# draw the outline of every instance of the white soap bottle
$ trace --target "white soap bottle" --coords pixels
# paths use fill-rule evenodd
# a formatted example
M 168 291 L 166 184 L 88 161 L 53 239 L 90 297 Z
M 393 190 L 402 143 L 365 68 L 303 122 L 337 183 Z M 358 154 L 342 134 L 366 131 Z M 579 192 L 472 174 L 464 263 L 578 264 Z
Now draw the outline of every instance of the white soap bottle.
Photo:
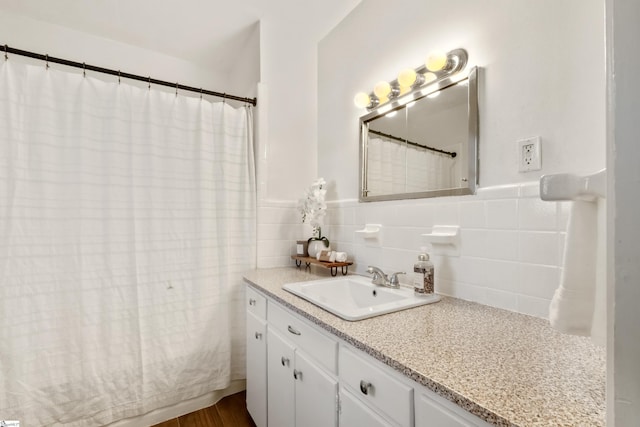
M 434 294 L 434 267 L 433 263 L 429 261 L 429 255 L 425 253 L 421 253 L 418 258 L 418 260 L 414 265 L 414 277 L 413 281 L 414 291 L 417 294 Z

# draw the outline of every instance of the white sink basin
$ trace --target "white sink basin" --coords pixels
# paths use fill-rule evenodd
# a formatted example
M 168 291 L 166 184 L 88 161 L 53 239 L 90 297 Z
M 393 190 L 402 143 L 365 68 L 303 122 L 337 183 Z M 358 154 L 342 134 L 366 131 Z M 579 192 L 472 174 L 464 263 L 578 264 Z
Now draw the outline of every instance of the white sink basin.
M 351 276 L 302 282 L 291 283 L 283 285 L 283 289 L 300 297 L 342 318 L 351 321 L 359 320 L 440 301 L 440 297 L 434 294 L 422 296 L 416 296 L 412 289 L 403 287 L 394 289 L 371 284 L 371 278 L 353 275 Z

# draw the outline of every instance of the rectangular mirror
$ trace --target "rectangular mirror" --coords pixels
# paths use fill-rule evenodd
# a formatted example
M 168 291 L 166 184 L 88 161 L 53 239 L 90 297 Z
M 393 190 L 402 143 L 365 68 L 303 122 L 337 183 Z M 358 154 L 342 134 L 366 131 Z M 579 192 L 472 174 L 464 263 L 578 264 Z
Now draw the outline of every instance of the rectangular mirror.
M 460 79 L 459 75 L 426 86 L 375 109 L 360 119 L 360 201 L 375 201 L 471 194 L 475 193 L 478 180 L 478 86 L 478 69 L 474 66 L 464 78 Z

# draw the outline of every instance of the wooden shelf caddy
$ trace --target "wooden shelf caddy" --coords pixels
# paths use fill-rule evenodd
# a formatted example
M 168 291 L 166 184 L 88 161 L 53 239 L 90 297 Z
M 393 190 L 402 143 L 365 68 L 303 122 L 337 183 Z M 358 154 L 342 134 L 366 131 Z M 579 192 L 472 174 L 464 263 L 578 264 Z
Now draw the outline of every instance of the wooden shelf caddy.
M 340 266 L 342 275 L 348 275 L 348 267 L 354 263 L 352 261 L 340 262 L 332 262 L 320 261 L 313 257 L 294 255 L 290 256 L 295 262 L 297 267 L 300 268 L 303 262 L 305 264 L 305 268 L 310 268 L 311 264 L 318 265 L 331 270 L 331 275 L 335 277 L 338 273 L 338 269 Z

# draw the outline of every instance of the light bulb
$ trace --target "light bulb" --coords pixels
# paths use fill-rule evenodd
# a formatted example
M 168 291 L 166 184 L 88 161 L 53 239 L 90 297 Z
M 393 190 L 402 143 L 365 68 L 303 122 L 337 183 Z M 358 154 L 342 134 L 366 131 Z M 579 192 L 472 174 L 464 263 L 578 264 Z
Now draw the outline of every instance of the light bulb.
M 374 88 L 374 94 L 381 100 L 386 99 L 391 92 L 391 86 L 388 82 L 384 81 L 379 81 Z
M 365 108 L 370 105 L 371 101 L 370 97 L 367 93 L 363 92 L 360 92 L 355 95 L 354 100 L 354 104 L 359 108 Z
M 403 88 L 408 88 L 412 86 L 416 81 L 417 75 L 414 69 L 408 68 L 401 71 L 398 76 L 397 80 L 399 85 Z
M 434 73 L 430 72 L 426 72 L 428 73 L 423 74 L 425 79 L 425 84 L 428 84 L 436 80 L 437 78 L 437 77 Z
M 441 70 L 446 66 L 447 62 L 447 57 L 446 53 L 440 51 L 436 51 L 429 54 L 429 55 L 426 59 L 425 63 L 426 67 L 429 71 L 435 72 Z

